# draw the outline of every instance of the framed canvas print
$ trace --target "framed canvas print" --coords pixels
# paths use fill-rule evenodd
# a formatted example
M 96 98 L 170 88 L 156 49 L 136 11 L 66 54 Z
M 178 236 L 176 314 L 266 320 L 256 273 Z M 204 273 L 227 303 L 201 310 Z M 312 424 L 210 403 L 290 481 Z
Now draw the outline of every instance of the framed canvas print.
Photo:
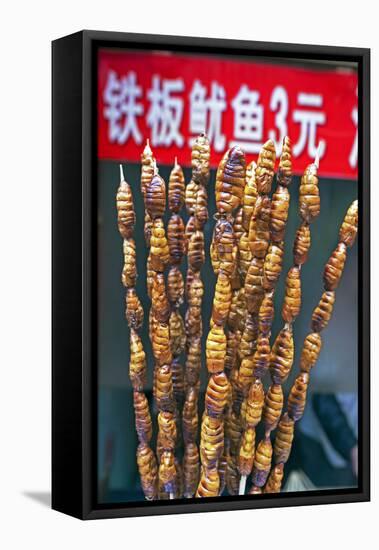
M 369 179 L 370 121 L 369 50 L 365 49 L 85 31 L 53 41 L 53 465 L 52 490 L 53 508 L 83 519 L 364 501 L 369 499 Z

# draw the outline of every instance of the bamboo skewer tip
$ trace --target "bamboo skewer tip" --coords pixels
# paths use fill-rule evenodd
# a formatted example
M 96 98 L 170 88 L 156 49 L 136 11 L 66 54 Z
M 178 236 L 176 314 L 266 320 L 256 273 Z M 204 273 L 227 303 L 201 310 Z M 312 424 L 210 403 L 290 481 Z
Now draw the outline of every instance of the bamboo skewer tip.
M 321 146 L 321 142 L 319 142 L 317 150 L 314 161 L 314 164 L 318 170 L 319 167 L 320 155 Z
M 125 181 L 125 180 L 122 164 L 119 165 L 120 169 L 120 178 L 121 182 Z

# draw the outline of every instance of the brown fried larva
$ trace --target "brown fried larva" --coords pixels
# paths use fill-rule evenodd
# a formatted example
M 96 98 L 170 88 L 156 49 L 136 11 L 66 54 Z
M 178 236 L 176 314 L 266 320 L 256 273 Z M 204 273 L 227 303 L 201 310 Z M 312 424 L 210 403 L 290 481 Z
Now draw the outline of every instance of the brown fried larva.
M 349 247 L 352 247 L 355 241 L 358 229 L 358 200 L 355 200 L 350 206 L 346 214 L 341 226 L 339 233 L 339 240 Z
M 118 189 L 116 197 L 116 202 L 118 222 L 118 228 L 121 235 L 124 239 L 132 238 L 135 222 L 135 215 L 132 192 L 130 186 L 123 178 L 123 173 L 122 175 L 122 180 Z
M 224 214 L 229 214 L 239 207 L 242 201 L 245 183 L 245 176 L 246 166 L 245 155 L 240 147 L 236 146 L 228 150 L 225 154 L 219 165 L 216 176 L 215 192 L 216 194 L 216 206 L 219 213 Z
M 184 204 L 185 196 L 185 181 L 183 171 L 180 165 L 178 164 L 175 158 L 175 164 L 171 172 L 169 177 L 168 192 L 168 205 L 171 212 L 175 213 L 179 213 Z
M 317 218 L 320 212 L 320 199 L 317 172 L 317 166 L 314 164 L 310 164 L 306 168 L 302 177 L 299 189 L 299 205 L 300 215 L 304 222 L 311 223 Z

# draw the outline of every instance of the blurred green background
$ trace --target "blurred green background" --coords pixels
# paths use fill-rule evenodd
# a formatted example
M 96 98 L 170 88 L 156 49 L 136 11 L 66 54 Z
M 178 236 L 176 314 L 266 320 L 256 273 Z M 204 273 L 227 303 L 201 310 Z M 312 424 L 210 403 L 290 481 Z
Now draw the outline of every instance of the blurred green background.
M 124 316 L 124 289 L 121 283 L 121 274 L 123 262 L 122 240 L 118 232 L 115 198 L 119 182 L 119 163 L 101 160 L 98 165 L 98 459 L 98 502 L 117 502 L 142 500 L 135 457 L 137 443 L 135 431 L 131 387 L 128 376 L 129 348 L 129 331 Z M 323 336 L 323 347 L 316 368 L 312 371 L 311 392 L 357 392 L 357 321 L 357 263 L 358 245 L 349 250 L 344 273 L 337 294 L 333 317 Z M 350 203 L 357 198 L 357 181 L 320 179 L 321 215 L 311 226 L 312 244 L 308 261 L 302 269 L 302 310 L 294 325 L 295 349 L 295 361 L 292 373 L 296 375 L 303 340 L 309 330 L 311 314 L 321 295 L 323 288 L 322 276 L 324 265 L 337 242 L 339 226 Z M 130 164 L 124 166 L 125 177 L 132 188 L 137 219 L 135 233 L 138 272 L 137 291 L 145 310 L 145 321 L 142 333 L 143 342 L 148 361 L 148 380 L 147 391 L 151 401 L 153 362 L 147 327 L 149 301 L 146 290 L 146 251 L 143 230 L 144 209 L 139 185 L 140 165 Z M 282 326 L 280 314 L 286 272 L 292 263 L 292 244 L 299 221 L 298 210 L 299 177 L 295 177 L 290 188 L 291 203 L 286 235 L 285 265 L 275 296 L 276 316 L 272 331 L 273 339 Z M 206 288 L 203 309 L 203 344 L 205 344 L 211 311 L 215 279 L 209 260 L 209 247 L 214 224 L 213 215 L 215 211 L 214 192 L 215 171 L 212 171 L 208 190 L 210 218 L 205 228 L 207 258 L 201 274 Z M 159 165 L 160 173 L 167 183 L 171 167 Z M 190 171 L 185 168 L 186 183 L 190 178 Z M 291 383 L 293 376 L 284 384 L 287 391 Z M 204 362 L 202 390 L 206 368 Z M 187 217 L 183 209 L 182 216 L 186 221 Z

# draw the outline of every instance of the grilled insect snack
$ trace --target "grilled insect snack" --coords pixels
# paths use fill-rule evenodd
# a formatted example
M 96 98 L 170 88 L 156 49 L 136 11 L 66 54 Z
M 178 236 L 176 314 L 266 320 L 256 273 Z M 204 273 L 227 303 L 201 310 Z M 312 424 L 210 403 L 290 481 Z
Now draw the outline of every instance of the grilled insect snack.
M 222 371 L 224 367 L 224 363 L 226 354 L 226 338 L 225 333 L 223 327 L 218 325 L 214 324 L 210 330 L 207 338 L 206 345 L 206 358 L 207 368 L 210 373 L 217 373 Z
M 346 259 L 346 245 L 342 242 L 340 242 L 335 249 L 329 259 L 325 266 L 324 273 L 324 286 L 327 291 L 334 291 L 338 287 L 343 271 Z
M 144 386 L 146 382 L 146 358 L 141 339 L 137 331 L 132 328 L 130 331 L 130 353 L 129 374 L 133 388 L 133 389 L 138 391 L 142 391 Z
M 297 377 L 291 389 L 288 399 L 288 406 L 287 404 L 289 418 L 290 416 L 295 422 L 299 420 L 302 416 L 305 408 L 307 390 L 309 382 L 309 377 L 308 373 L 302 372 Z
M 284 473 L 284 464 L 278 464 L 272 468 L 270 474 L 263 491 L 265 493 L 279 493 L 280 491 Z
M 152 179 L 149 184 L 146 188 L 145 193 L 145 204 L 147 212 L 152 220 L 156 220 L 158 218 L 162 218 L 164 214 L 166 206 L 166 186 L 164 181 L 158 173 L 155 173 Z
M 137 275 L 136 262 L 136 247 L 135 242 L 133 238 L 124 239 L 123 245 L 124 263 L 121 280 L 123 285 L 127 288 L 135 286 L 136 282 Z
M 138 329 L 142 326 L 144 315 L 143 309 L 134 287 L 132 287 L 127 289 L 126 296 L 126 303 L 125 316 L 127 321 L 130 328 Z
M 152 422 L 147 399 L 144 393 L 137 391 L 133 391 L 133 399 L 135 415 L 135 420 L 136 430 L 138 437 L 140 443 L 150 443 L 152 436 Z
M 267 392 L 263 412 L 263 417 L 264 425 L 266 432 L 270 432 L 275 429 L 279 421 L 282 412 L 284 399 L 282 387 L 280 384 L 272 384 Z
M 286 280 L 286 287 L 284 300 L 282 310 L 282 316 L 284 321 L 288 323 L 292 323 L 298 315 L 300 311 L 301 305 L 301 283 L 300 272 L 299 268 L 295 266 L 291 268 L 288 272 Z
M 348 210 L 342 223 L 339 234 L 339 241 L 344 244 L 348 247 L 352 247 L 355 241 L 358 229 L 358 202 L 356 199 L 351 205 Z
M 129 184 L 125 181 L 122 168 L 120 165 L 121 176 L 121 180 L 116 197 L 116 201 L 118 224 L 118 228 L 121 235 L 124 239 L 132 238 L 135 222 L 135 215 L 132 192 Z
M 245 184 L 245 177 L 246 165 L 245 156 L 242 150 L 237 145 L 226 152 L 217 170 L 215 187 L 216 197 L 216 205 L 217 209 L 220 214 L 231 214 L 234 210 L 240 206 L 242 200 Z
M 300 215 L 304 222 L 309 223 L 313 222 L 318 216 L 320 212 L 320 199 L 318 183 L 317 168 L 316 164 L 309 164 L 305 170 L 301 180 L 299 191 L 299 205 Z
M 152 450 L 147 443 L 141 443 L 137 449 L 137 463 L 141 481 L 142 488 L 146 499 L 149 500 L 154 500 L 157 498 L 158 490 L 158 468 L 155 456 Z
M 309 373 L 316 363 L 321 350 L 322 344 L 322 340 L 320 334 L 316 332 L 312 332 L 306 336 L 303 345 L 300 361 L 300 367 L 301 371 Z
M 294 346 L 292 330 L 284 327 L 279 333 L 276 338 L 273 345 L 271 354 L 270 363 L 271 376 L 274 383 L 277 384 L 283 384 L 287 379 L 293 364 L 294 354 Z
M 334 304 L 335 300 L 335 291 L 326 291 L 322 294 L 321 298 L 312 315 L 312 330 L 315 332 L 320 332 L 325 329 L 331 318 L 333 311 Z
M 249 163 L 246 169 L 245 181 L 244 194 L 243 192 L 242 221 L 244 230 L 248 232 L 249 230 L 251 216 L 253 215 L 254 209 L 258 194 L 256 182 L 256 163 L 253 161 Z
M 177 162 L 177 159 L 175 159 L 175 164 L 170 174 L 168 188 L 168 205 L 171 212 L 175 213 L 179 213 L 182 208 L 184 204 L 185 196 L 185 181 L 183 171 L 181 167 Z
M 294 428 L 295 424 L 294 420 L 289 417 L 288 413 L 285 413 L 282 417 L 279 423 L 277 428 L 274 446 L 274 455 L 276 464 L 286 463 L 289 457 L 291 450 L 293 440 L 294 436 Z
M 199 483 L 196 494 L 196 497 L 200 498 L 209 497 L 215 497 L 219 495 L 220 479 L 218 471 L 216 467 L 208 469 L 203 468 L 201 472 L 200 482 Z
M 259 194 L 266 194 L 270 193 L 273 179 L 274 175 L 274 170 L 276 158 L 275 146 L 272 140 L 268 140 L 263 146 L 260 151 L 255 172 L 257 189 Z
M 311 243 L 311 236 L 309 224 L 303 222 L 299 227 L 296 233 L 293 249 L 294 263 L 295 265 L 300 266 L 304 264 L 307 260 L 310 247 Z
M 161 218 L 156 218 L 153 222 L 150 243 L 150 262 L 151 268 L 155 271 L 163 271 L 167 265 L 169 261 L 170 256 L 168 243 L 167 241 L 165 229 L 163 221 Z
M 167 239 L 168 243 L 170 264 L 172 265 L 178 265 L 180 264 L 185 253 L 186 246 L 185 245 L 185 228 L 184 223 L 180 215 L 176 214 L 172 214 L 169 220 L 167 227 Z
M 273 451 L 271 442 L 269 437 L 265 437 L 264 439 L 260 441 L 257 447 L 255 455 L 252 476 L 252 480 L 253 484 L 259 487 L 263 487 L 265 484 L 270 472 L 272 455 Z

